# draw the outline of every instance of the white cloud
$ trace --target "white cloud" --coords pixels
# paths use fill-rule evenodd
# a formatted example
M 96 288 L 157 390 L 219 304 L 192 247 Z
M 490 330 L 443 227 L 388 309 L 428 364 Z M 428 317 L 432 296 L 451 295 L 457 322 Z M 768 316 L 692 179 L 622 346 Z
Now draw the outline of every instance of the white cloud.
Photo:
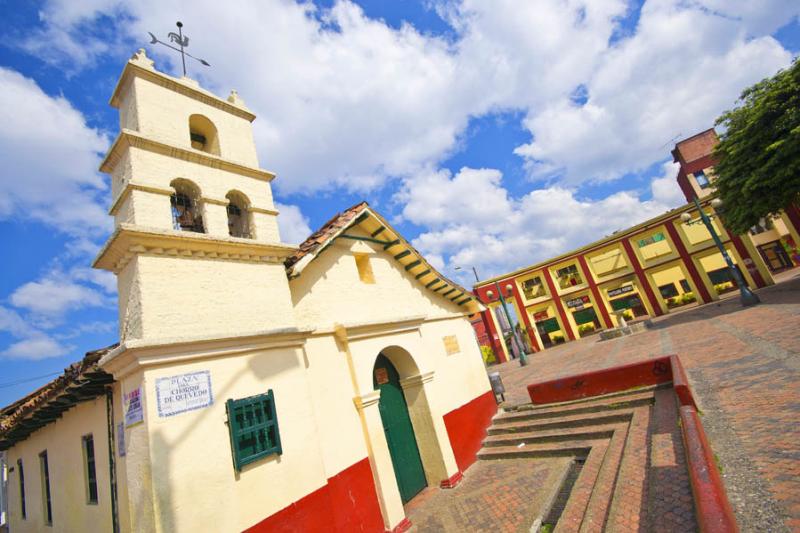
M 298 206 L 276 203 L 276 208 L 279 212 L 279 227 L 282 241 L 286 243 L 297 244 L 305 240 L 312 232 L 310 227 L 308 218 L 303 215 Z
M 0 219 L 36 220 L 62 232 L 74 235 L 95 235 L 109 228 L 111 221 L 97 197 L 106 190 L 105 183 L 96 170 L 100 160 L 98 153 L 107 147 L 107 139 L 96 130 L 88 127 L 82 115 L 64 97 L 50 97 L 32 80 L 11 69 L 0 67 L 0 92 L 3 96 L 3 104 L 0 108 L 0 159 L 3 163 L 0 167 Z
M 100 307 L 108 304 L 108 300 L 99 292 L 91 288 L 74 282 L 66 277 L 61 278 L 51 275 L 37 281 L 29 282 L 16 289 L 10 296 L 10 302 L 15 306 L 49 318 L 61 317 L 67 312 L 89 307 Z
M 644 196 L 631 191 L 621 191 L 597 200 L 581 198 L 574 191 L 558 186 L 533 190 L 518 198 L 513 198 L 503 186 L 499 170 L 463 168 L 455 177 L 443 172 L 407 180 L 399 196 L 406 205 L 402 213 L 404 220 L 430 228 L 413 240 L 413 244 L 427 257 L 437 257 L 454 275 L 456 265 L 462 269 L 457 275 L 465 284 L 473 281 L 468 267 L 476 266 L 483 278 L 549 258 L 645 220 L 684 203 L 683 199 L 668 190 L 668 180 L 672 180 L 672 188 L 680 192 L 676 184 L 673 163 L 664 163 L 664 176 L 653 179 L 650 190 Z
M 14 341 L 7 347 L 0 351 L 0 357 L 36 360 L 66 355 L 75 348 L 72 346 L 64 345 L 53 337 L 33 326 L 15 311 L 0 305 L 0 332 L 6 332 L 14 338 L 19 340 Z
M 74 346 L 68 345 L 64 345 L 48 336 L 44 335 L 24 339 L 13 343 L 7 348 L 0 352 L 0 356 L 15 359 L 42 360 L 42 359 L 60 357 L 68 354 L 74 350 Z

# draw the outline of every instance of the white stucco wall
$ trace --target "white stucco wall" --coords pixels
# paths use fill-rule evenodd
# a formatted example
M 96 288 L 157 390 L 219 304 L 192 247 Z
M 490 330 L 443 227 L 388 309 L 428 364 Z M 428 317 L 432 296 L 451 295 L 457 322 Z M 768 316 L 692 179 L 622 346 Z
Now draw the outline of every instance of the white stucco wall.
M 9 465 L 14 468 L 9 477 L 9 526 L 12 533 L 50 531 L 69 532 L 111 530 L 111 516 L 110 490 L 105 396 L 79 404 L 65 412 L 61 418 L 37 431 L 28 438 L 9 449 L 7 454 Z M 82 436 L 92 433 L 94 442 L 98 493 L 98 504 L 87 504 Z M 43 502 L 43 490 L 39 454 L 47 450 L 51 493 L 52 527 L 46 526 Z M 24 467 L 27 518 L 23 520 L 21 514 L 17 461 L 21 457 Z

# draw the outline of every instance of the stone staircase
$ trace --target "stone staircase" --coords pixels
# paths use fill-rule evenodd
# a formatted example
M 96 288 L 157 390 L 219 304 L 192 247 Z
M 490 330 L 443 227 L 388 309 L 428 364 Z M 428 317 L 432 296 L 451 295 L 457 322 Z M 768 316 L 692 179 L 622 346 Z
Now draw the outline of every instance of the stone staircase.
M 477 457 L 481 460 L 500 460 L 514 458 L 570 457 L 574 460 L 562 479 L 562 487 L 554 487 L 550 508 L 530 530 L 535 532 L 541 523 L 543 531 L 568 532 L 622 531 L 692 531 L 696 529 L 690 490 L 678 424 L 676 397 L 672 388 L 661 385 L 555 404 L 521 406 L 499 413 L 494 419 Z M 662 468 L 656 476 L 652 473 L 654 468 Z

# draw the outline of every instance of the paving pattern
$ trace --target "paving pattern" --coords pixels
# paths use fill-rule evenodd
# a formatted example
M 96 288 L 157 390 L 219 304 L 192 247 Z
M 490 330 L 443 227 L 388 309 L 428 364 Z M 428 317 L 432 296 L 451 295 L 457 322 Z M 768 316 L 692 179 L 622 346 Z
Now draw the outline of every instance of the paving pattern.
M 506 398 L 509 405 L 528 401 L 525 384 L 673 353 L 680 355 L 702 412 L 702 420 L 719 461 L 726 487 L 742 531 L 800 531 L 800 277 L 795 277 L 758 292 L 763 304 L 742 309 L 736 297 L 655 319 L 654 328 L 638 335 L 601 342 L 596 336 L 558 346 L 533 355 L 529 366 L 521 368 L 515 360 L 492 368 L 500 371 L 507 390 Z M 661 478 L 684 471 L 683 452 L 675 433 L 651 431 L 653 484 L 658 488 Z M 670 510 L 670 506 L 679 506 L 680 502 L 651 493 L 647 504 L 675 522 L 664 521 L 647 524 L 646 530 L 682 531 L 681 517 Z M 667 426 L 674 417 L 665 415 L 663 419 L 654 418 L 654 428 Z
M 561 457 L 536 459 L 512 459 L 500 461 L 479 461 L 466 471 L 464 480 L 455 488 L 446 490 L 431 488 L 426 489 L 406 506 L 406 515 L 410 517 L 413 531 L 436 532 L 529 532 L 532 523 L 544 513 L 570 463 L 570 459 Z

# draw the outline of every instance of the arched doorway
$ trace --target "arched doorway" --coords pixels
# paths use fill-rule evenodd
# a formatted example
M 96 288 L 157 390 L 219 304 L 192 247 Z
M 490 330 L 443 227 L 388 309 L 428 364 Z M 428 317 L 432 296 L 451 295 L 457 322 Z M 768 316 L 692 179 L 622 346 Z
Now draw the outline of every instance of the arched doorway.
M 390 360 L 381 353 L 375 362 L 373 374 L 373 386 L 380 391 L 379 410 L 402 502 L 406 503 L 428 485 L 426 479 L 417 443 L 405 398 L 400 382 L 399 374 Z

